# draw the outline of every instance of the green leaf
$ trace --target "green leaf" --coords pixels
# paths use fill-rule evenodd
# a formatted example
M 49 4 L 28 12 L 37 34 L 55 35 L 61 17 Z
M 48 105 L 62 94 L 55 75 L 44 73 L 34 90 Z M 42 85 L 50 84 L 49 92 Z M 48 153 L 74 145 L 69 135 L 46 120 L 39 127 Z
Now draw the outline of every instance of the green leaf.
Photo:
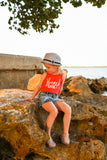
M 8 21 L 9 26 L 10 27 L 8 28 L 17 30 L 18 32 L 24 35 L 29 33 L 27 31 L 31 28 L 32 28 L 37 32 L 43 32 L 48 30 L 51 33 L 53 33 L 55 29 L 59 28 L 59 24 L 56 24 L 55 21 L 59 16 L 62 12 L 63 6 L 62 8 L 63 3 L 69 3 L 73 5 L 75 7 L 80 7 L 82 4 L 82 0 L 2 0 L 0 3 L 0 5 L 1 7 L 8 6 L 9 13 L 10 11 L 12 15 L 12 17 L 11 15 Z M 91 3 L 93 5 L 91 6 L 96 6 L 99 8 L 103 5 L 105 4 L 105 0 L 83 0 L 87 3 Z

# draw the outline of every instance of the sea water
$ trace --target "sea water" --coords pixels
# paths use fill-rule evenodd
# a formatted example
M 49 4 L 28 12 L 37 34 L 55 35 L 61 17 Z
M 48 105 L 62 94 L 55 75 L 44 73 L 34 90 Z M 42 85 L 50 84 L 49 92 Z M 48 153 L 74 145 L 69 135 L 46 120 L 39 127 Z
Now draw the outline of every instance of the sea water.
M 78 68 L 80 67 L 64 67 L 62 68 L 67 69 L 68 73 L 67 72 L 67 77 L 74 76 L 82 75 L 83 77 L 92 79 L 97 78 L 98 79 L 103 77 L 107 78 L 107 68 L 100 68 L 96 67 L 98 68 L 86 67 L 81 68 L 83 67 Z
M 107 67 L 63 67 L 63 69 L 67 69 L 68 73 L 67 74 L 67 78 L 71 76 L 77 76 L 81 75 L 86 78 L 92 79 L 96 79 L 94 78 L 98 79 L 103 77 L 107 78 Z M 105 92 L 102 94 L 107 96 L 107 92 Z

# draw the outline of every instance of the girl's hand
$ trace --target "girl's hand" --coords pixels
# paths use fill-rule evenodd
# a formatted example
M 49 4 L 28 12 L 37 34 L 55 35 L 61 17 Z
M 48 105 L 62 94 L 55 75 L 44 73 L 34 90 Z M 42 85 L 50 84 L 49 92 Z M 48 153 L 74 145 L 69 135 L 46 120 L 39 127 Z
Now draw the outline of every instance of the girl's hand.
M 32 99 L 32 97 L 28 98 L 25 98 L 24 101 L 28 100 L 31 101 Z

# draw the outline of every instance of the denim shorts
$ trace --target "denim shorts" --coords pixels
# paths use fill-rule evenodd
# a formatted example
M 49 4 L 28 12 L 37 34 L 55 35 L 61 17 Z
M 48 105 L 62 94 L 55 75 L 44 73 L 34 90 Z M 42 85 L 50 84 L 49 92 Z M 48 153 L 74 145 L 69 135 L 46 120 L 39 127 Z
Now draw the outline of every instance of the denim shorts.
M 48 92 L 40 92 L 39 95 L 39 107 L 41 107 L 43 103 L 49 102 L 53 102 L 54 104 L 59 100 L 60 100 L 58 97 L 58 95 L 54 93 Z

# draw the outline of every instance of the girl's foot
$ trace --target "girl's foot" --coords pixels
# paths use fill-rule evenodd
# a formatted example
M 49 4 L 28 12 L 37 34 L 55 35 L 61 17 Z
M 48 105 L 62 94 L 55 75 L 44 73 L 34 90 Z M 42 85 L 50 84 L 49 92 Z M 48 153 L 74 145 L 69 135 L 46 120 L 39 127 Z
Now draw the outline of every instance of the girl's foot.
M 61 141 L 62 143 L 67 145 L 71 143 L 70 142 L 69 134 L 62 134 L 61 139 Z
M 52 148 L 56 147 L 56 144 L 51 137 L 50 138 L 47 144 L 48 144 L 49 147 Z

